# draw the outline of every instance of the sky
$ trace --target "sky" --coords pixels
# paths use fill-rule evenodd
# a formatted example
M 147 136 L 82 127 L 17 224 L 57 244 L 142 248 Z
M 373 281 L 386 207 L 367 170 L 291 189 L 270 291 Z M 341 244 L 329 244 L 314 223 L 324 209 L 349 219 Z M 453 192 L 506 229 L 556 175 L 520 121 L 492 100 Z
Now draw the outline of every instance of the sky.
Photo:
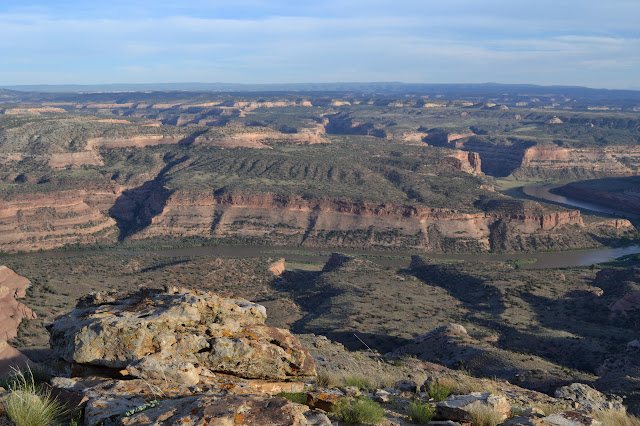
M 615 89 L 640 89 L 640 0 L 397 0 L 393 1 L 371 0 L 227 0 L 155 1 L 115 0 L 104 1 L 74 0 L 0 0 L 0 86 L 27 84 L 84 84 L 198 82 L 255 83 L 363 82 L 452 83 L 526 83 L 546 85 L 571 85 Z

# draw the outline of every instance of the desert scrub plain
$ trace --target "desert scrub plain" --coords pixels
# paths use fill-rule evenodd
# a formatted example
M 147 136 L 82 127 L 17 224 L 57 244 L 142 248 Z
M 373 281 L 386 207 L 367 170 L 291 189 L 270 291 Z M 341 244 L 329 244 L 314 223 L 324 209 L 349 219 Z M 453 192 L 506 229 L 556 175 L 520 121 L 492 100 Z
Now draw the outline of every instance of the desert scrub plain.
M 37 358 L 49 339 L 43 325 L 58 315 L 72 309 L 78 297 L 91 291 L 108 288 L 125 291 L 147 286 L 157 287 L 172 285 L 213 291 L 226 296 L 243 297 L 268 307 L 268 324 L 288 328 L 299 334 L 313 333 L 326 336 L 352 350 L 376 351 L 401 364 L 407 358 L 432 362 L 480 376 L 493 377 L 546 392 L 573 381 L 592 383 L 604 390 L 627 395 L 627 402 L 634 408 L 637 400 L 633 390 L 637 368 L 629 331 L 636 329 L 635 311 L 612 311 L 610 307 L 636 289 L 639 260 L 632 258 L 602 266 L 556 270 L 516 269 L 514 265 L 502 262 L 463 262 L 451 263 L 415 256 L 409 268 L 385 267 L 365 259 L 334 255 L 319 272 L 314 264 L 296 263 L 297 268 L 276 275 L 269 269 L 275 259 L 261 258 L 170 257 L 154 254 L 97 253 L 53 258 L 28 255 L 3 257 L 2 262 L 33 282 L 23 302 L 37 313 L 38 320 L 24 321 L 13 345 Z

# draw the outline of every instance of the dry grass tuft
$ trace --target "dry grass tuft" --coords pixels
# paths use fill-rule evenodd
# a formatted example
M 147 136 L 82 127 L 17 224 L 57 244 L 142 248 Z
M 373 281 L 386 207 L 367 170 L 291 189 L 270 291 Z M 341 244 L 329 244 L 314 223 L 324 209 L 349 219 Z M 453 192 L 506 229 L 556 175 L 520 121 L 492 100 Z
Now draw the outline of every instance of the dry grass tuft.
M 594 413 L 595 418 L 603 423 L 603 425 L 610 426 L 640 426 L 640 418 L 630 414 L 624 412 L 611 410 L 601 411 Z
M 437 382 L 439 386 L 450 390 L 450 393 L 456 395 L 461 395 L 468 394 L 471 392 L 494 393 L 498 393 L 498 388 L 495 382 L 488 380 L 477 379 L 467 375 L 462 374 L 455 376 L 446 376 L 438 378 Z
M 500 414 L 495 411 L 492 407 L 485 405 L 478 405 L 469 410 L 469 412 L 473 420 L 473 424 L 476 426 L 496 426 L 502 422 L 502 418 Z
M 316 386 L 323 388 L 329 388 L 349 386 L 355 386 L 362 390 L 371 390 L 392 387 L 394 383 L 405 378 L 405 375 L 384 370 L 373 371 L 363 370 L 338 371 L 326 369 L 318 369 L 316 380 Z

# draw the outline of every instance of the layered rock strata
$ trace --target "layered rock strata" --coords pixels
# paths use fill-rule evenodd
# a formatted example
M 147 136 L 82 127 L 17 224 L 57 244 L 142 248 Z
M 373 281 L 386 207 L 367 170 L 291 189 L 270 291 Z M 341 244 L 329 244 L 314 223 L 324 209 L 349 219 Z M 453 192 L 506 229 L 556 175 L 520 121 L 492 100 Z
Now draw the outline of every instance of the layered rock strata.
M 513 174 L 518 176 L 572 178 L 630 176 L 640 174 L 640 147 L 636 146 L 617 145 L 602 147 L 563 147 L 551 144 L 535 144 L 523 141 L 509 145 L 497 145 L 468 134 L 451 134 L 444 133 L 426 136 L 423 140 L 431 145 L 440 146 L 477 153 L 482 160 L 482 171 L 487 174 L 500 177 Z
M 315 246 L 390 247 L 407 247 L 440 251 L 486 251 L 492 249 L 493 241 L 502 237 L 494 231 L 498 222 L 509 228 L 508 235 L 521 235 L 521 239 L 534 235 L 553 236 L 565 226 L 583 227 L 579 211 L 532 213 L 487 212 L 463 213 L 447 209 L 437 209 L 424 206 L 366 202 L 354 202 L 336 199 L 307 199 L 296 195 L 256 194 L 228 194 L 218 195 L 202 192 L 176 191 L 168 199 L 162 211 L 152 218 L 149 226 L 133 237 L 145 238 L 163 235 L 178 237 L 195 236 L 207 236 L 221 238 L 255 238 L 282 244 L 299 244 Z
M 234 193 L 216 194 L 214 190 L 202 191 L 181 190 L 170 192 L 159 185 L 128 192 L 127 199 L 120 199 L 125 188 L 113 184 L 101 188 L 6 196 L 0 206 L 0 250 L 6 251 L 50 249 L 72 244 L 111 243 L 126 231 L 126 236 L 135 239 L 158 237 L 182 238 L 191 236 L 239 241 L 253 240 L 278 244 L 317 246 L 339 246 L 365 248 L 400 247 L 442 252 L 503 250 L 514 251 L 537 249 L 568 249 L 594 246 L 599 243 L 588 237 L 588 233 L 611 228 L 612 232 L 623 232 L 631 226 L 627 221 L 603 221 L 594 229 L 585 227 L 579 211 L 522 210 L 511 212 L 507 209 L 469 213 L 417 205 L 351 201 L 332 198 L 307 198 L 295 195 Z M 144 225 L 132 230 L 124 229 L 134 218 Z
M 97 194 L 89 194 L 85 191 L 76 190 L 29 194 L 22 194 L 0 198 L 0 250 L 5 251 L 51 249 L 68 244 L 91 243 L 104 240 L 110 236 L 116 236 L 115 221 L 103 213 L 99 209 L 88 204 L 89 199 L 102 198 Z M 115 194 L 107 190 L 103 195 L 115 200 Z

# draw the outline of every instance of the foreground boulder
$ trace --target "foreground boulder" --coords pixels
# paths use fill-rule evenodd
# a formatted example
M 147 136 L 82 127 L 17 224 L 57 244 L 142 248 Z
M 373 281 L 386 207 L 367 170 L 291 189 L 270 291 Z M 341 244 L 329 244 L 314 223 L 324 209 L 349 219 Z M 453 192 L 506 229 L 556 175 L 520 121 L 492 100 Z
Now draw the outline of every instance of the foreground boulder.
M 555 392 L 555 397 L 572 401 L 578 403 L 580 407 L 589 412 L 606 411 L 615 411 L 626 412 L 626 409 L 622 403 L 622 398 L 615 396 L 607 396 L 593 388 L 587 385 L 580 383 L 574 383 L 572 384 L 558 388 Z
M 507 400 L 504 396 L 487 393 L 473 392 L 468 395 L 451 396 L 445 401 L 436 403 L 436 418 L 440 419 L 467 422 L 474 422 L 474 413 L 480 411 L 487 411 L 493 413 L 492 416 L 503 421 L 507 419 L 511 413 L 511 407 Z
M 267 313 L 263 306 L 246 301 L 219 297 L 214 294 L 171 287 L 164 290 L 146 289 L 125 296 L 104 292 L 93 293 L 82 298 L 72 312 L 57 319 L 46 327 L 50 333 L 50 346 L 56 355 L 68 362 L 101 366 L 126 370 L 128 374 L 145 379 L 194 384 L 200 380 L 200 374 L 204 372 L 224 373 L 246 378 L 284 380 L 315 375 L 315 363 L 309 353 L 289 331 L 264 325 Z

